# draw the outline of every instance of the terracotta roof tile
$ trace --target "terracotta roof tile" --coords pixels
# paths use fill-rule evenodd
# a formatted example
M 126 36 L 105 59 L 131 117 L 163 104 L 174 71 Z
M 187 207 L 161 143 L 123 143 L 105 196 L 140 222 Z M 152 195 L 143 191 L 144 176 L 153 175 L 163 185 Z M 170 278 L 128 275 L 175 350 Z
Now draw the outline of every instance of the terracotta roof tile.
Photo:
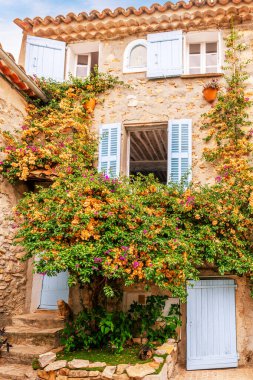
M 14 72 L 13 69 L 11 69 L 9 64 L 7 63 L 5 59 L 0 57 L 0 74 L 2 74 L 16 89 L 29 96 L 30 97 L 36 97 L 36 95 L 29 87 L 19 76 L 19 75 Z M 10 57 L 13 62 L 16 66 L 17 67 L 23 71 L 23 72 L 27 77 L 28 78 L 33 81 L 33 79 L 32 78 L 27 76 L 23 67 L 19 65 L 17 65 L 13 56 L 11 53 L 6 53 L 2 47 L 1 42 L 0 45 L 0 49 L 9 57 Z
M 48 16 L 44 18 L 36 17 L 34 19 L 26 18 L 23 20 L 15 18 L 14 22 L 29 34 L 37 36 L 51 38 L 69 42 L 86 39 L 119 37 L 125 34 L 127 35 L 144 32 L 154 32 L 164 30 L 170 30 L 180 28 L 186 29 L 210 25 L 222 26 L 229 23 L 232 17 L 239 20 L 246 20 L 251 19 L 253 12 L 252 4 L 253 0 L 193 0 L 188 2 L 180 1 L 176 3 L 168 2 L 163 5 L 156 3 L 149 7 L 143 6 L 138 9 L 131 7 L 125 9 L 120 7 L 114 10 L 109 9 L 105 9 L 101 12 L 94 10 L 89 13 L 83 12 L 77 14 L 69 13 L 65 16 L 61 15 L 54 17 Z
M 176 11 L 180 9 L 184 9 L 187 10 L 195 7 L 200 8 L 204 6 L 208 6 L 211 8 L 217 5 L 238 4 L 242 3 L 249 4 L 253 2 L 252 0 L 195 0 L 187 2 L 180 1 L 176 3 L 167 2 L 163 5 L 157 3 L 153 4 L 150 8 L 143 6 L 138 9 L 134 7 L 129 7 L 125 9 L 121 7 L 119 7 L 113 10 L 107 8 L 100 12 L 96 10 L 92 10 L 90 13 L 82 12 L 77 15 L 73 13 L 69 13 L 65 16 L 59 15 L 54 18 L 50 16 L 46 16 L 44 19 L 40 17 L 35 17 L 34 19 L 26 18 L 23 20 L 17 18 L 13 21 L 22 28 L 26 30 L 30 29 L 34 26 L 42 24 L 46 26 L 52 23 L 55 25 L 62 23 L 66 23 L 67 24 L 73 21 L 79 22 L 85 20 L 93 21 L 95 19 L 104 19 L 108 17 L 115 18 L 121 15 L 125 17 L 129 17 L 131 15 L 140 16 L 144 14 L 152 15 L 155 12 L 163 13 L 169 10 Z

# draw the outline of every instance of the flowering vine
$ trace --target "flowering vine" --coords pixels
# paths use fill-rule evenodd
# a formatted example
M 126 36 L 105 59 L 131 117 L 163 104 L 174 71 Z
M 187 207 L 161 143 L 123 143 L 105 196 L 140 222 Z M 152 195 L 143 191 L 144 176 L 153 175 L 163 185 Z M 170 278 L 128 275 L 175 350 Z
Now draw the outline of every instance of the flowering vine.
M 97 139 L 91 131 L 92 115 L 96 101 L 98 101 L 98 95 L 115 86 L 119 81 L 111 76 L 95 72 L 84 81 L 72 77 L 68 82 L 59 83 L 37 79 L 38 83 L 49 99 L 47 105 L 38 100 L 27 105 L 27 116 L 21 129 L 15 135 L 5 131 L 1 132 L 5 144 L 1 149 L 7 157 L 0 164 L 0 172 L 13 183 L 17 180 L 25 181 L 35 178 L 53 179 L 59 176 L 64 176 L 72 174 L 78 174 L 80 169 L 84 167 L 89 168 L 93 167 L 94 156 L 97 149 Z
M 186 189 L 182 186 L 173 184 L 165 185 L 159 183 L 151 177 L 111 179 L 91 168 L 94 152 L 92 136 L 92 151 L 85 151 L 84 159 L 79 157 L 75 162 L 72 155 L 66 162 L 75 175 L 66 175 L 65 160 L 48 164 L 52 170 L 58 171 L 51 186 L 26 195 L 19 203 L 15 213 L 15 218 L 20 227 L 17 236 L 17 241 L 26 248 L 25 258 L 37 256 L 35 268 L 40 273 L 54 274 L 64 270 L 69 270 L 69 285 L 94 283 L 97 278 L 102 279 L 106 293 L 112 295 L 110 281 L 119 280 L 126 285 L 137 283 L 148 285 L 154 284 L 170 291 L 172 295 L 185 299 L 185 282 L 189 279 L 198 279 L 201 268 L 211 268 L 222 274 L 231 273 L 252 275 L 253 269 L 252 249 L 253 245 L 251 233 L 253 229 L 253 190 L 250 157 L 252 149 L 249 130 L 250 126 L 247 110 L 251 103 L 245 94 L 246 62 L 242 62 L 240 56 L 245 46 L 238 42 L 238 35 L 232 30 L 227 40 L 227 89 L 221 92 L 216 103 L 204 117 L 203 127 L 208 131 L 207 142 L 213 139 L 213 145 L 205 149 L 204 154 L 205 158 L 214 164 L 217 171 L 216 184 L 207 186 L 193 185 Z M 67 98 L 61 94 L 62 85 L 49 86 L 53 93 L 52 100 L 59 95 L 61 102 L 69 104 L 73 96 L 81 96 L 79 92 L 85 90 L 81 82 L 74 92 L 68 92 Z M 7 171 L 15 161 L 7 150 L 7 160 L 3 167 L 3 173 L 13 179 Z M 57 126 L 66 128 L 66 123 L 58 119 Z M 82 115 L 86 121 L 90 117 L 82 109 Z M 89 94 L 91 84 L 86 82 L 86 89 Z M 36 116 L 32 123 L 29 128 L 38 123 Z M 47 142 L 55 144 L 54 136 Z M 28 173 L 35 169 L 28 166 Z M 56 113 L 60 106 L 57 100 Z M 60 156 L 56 152 L 55 161 Z M 71 140 L 74 134 L 70 131 Z M 105 85 L 111 86 L 111 81 Z

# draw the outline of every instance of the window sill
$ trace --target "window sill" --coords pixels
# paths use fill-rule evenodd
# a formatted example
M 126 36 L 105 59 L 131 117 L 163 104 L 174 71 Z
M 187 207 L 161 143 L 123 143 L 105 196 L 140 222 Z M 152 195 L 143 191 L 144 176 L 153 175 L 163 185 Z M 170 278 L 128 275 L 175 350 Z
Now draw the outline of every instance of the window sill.
M 182 80 L 183 79 L 200 78 L 206 78 L 221 77 L 225 75 L 222 73 L 206 73 L 204 74 L 189 74 L 181 75 Z

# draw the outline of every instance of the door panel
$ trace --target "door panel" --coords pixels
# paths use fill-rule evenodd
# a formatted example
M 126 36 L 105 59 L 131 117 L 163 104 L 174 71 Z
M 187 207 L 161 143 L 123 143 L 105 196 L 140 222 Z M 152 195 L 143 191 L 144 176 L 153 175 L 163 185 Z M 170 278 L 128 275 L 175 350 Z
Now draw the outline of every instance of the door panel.
M 68 272 L 62 272 L 55 276 L 49 276 L 45 275 L 43 279 L 42 289 L 41 294 L 41 300 L 39 308 L 44 309 L 57 309 L 57 300 L 62 299 L 66 302 L 68 302 L 69 293 L 68 282 L 67 284 L 68 278 Z
M 221 368 L 238 367 L 238 357 L 236 349 L 236 328 L 235 305 L 235 285 L 233 280 L 228 279 L 218 280 L 211 280 L 191 281 L 189 282 L 193 287 L 189 285 L 187 289 L 188 293 L 187 304 L 187 370 L 200 369 Z

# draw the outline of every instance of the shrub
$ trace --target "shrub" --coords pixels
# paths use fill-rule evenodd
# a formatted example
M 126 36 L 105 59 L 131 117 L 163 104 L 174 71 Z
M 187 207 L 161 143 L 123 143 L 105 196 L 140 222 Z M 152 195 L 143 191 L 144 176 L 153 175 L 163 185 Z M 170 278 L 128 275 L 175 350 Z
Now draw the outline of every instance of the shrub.
M 75 321 L 67 324 L 62 334 L 62 342 L 65 346 L 65 351 L 68 352 L 85 349 L 108 347 L 113 351 L 118 353 L 122 351 L 125 344 L 133 337 L 146 337 L 150 343 L 157 341 L 163 343 L 169 338 L 176 336 L 176 329 L 181 323 L 179 317 L 179 306 L 171 308 L 167 316 L 162 315 L 167 296 L 149 296 L 146 305 L 141 305 L 134 302 L 131 306 L 128 312 L 119 311 L 109 312 L 102 308 L 99 308 L 90 310 L 86 309 L 79 313 Z M 156 325 L 157 321 L 159 325 Z

